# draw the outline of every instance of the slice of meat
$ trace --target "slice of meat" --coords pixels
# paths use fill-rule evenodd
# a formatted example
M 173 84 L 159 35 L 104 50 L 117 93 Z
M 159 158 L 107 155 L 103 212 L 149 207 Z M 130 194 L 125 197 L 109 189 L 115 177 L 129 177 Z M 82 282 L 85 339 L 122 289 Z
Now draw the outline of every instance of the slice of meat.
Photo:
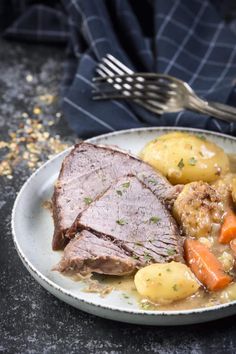
M 155 262 L 161 263 L 173 260 L 181 260 L 181 240 L 176 223 L 166 208 L 148 187 L 134 176 L 124 176 L 101 196 L 96 200 L 84 211 L 79 214 L 68 234 L 74 236 L 75 231 L 86 229 L 96 234 L 101 238 L 109 238 L 127 253 L 134 258 L 138 260 L 140 265 Z
M 147 164 L 123 151 L 107 146 L 101 146 L 88 143 L 82 143 L 77 145 L 64 160 L 61 169 L 58 180 L 55 185 L 53 197 L 53 215 L 55 227 L 52 246 L 54 250 L 63 249 L 67 241 L 65 235 L 67 230 L 72 224 L 78 214 L 86 208 L 92 200 L 109 188 L 112 183 L 120 177 L 129 174 L 137 175 L 155 194 L 161 200 L 169 199 L 175 196 L 176 187 L 172 187 L 168 181 L 162 176 L 156 172 Z
M 71 240 L 64 250 L 64 254 L 62 259 L 54 269 L 63 272 L 79 273 L 83 275 L 89 274 L 93 272 L 102 274 L 119 275 L 126 275 L 132 273 L 135 269 L 138 262 L 126 255 L 125 252 L 111 241 L 107 239 L 98 237 L 92 233 L 85 230 L 78 234 Z

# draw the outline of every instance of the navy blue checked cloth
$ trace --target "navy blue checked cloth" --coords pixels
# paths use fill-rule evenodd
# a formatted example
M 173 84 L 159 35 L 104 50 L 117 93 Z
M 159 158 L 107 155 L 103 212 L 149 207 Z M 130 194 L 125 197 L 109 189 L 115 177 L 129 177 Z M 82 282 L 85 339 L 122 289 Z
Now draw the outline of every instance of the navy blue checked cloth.
M 236 124 L 223 122 L 210 117 L 185 111 L 174 114 L 165 114 L 159 117 L 134 104 L 130 104 L 119 101 L 92 101 L 93 79 L 97 64 L 105 54 L 111 53 L 134 71 L 159 72 L 175 76 L 189 83 L 196 93 L 205 98 L 236 106 L 236 32 L 235 17 L 226 23 L 222 15 L 224 8 L 221 1 L 215 0 L 135 0 L 64 0 L 62 4 L 64 8 L 58 8 L 56 2 L 50 1 L 37 6 L 38 12 L 34 17 L 37 28 L 33 28 L 33 21 L 29 21 L 33 14 L 25 13 L 25 21 L 17 21 L 3 32 L 6 38 L 15 38 L 18 34 L 27 39 L 34 40 L 34 33 L 37 40 L 68 42 L 68 60 L 65 66 L 65 74 L 63 84 L 63 109 L 70 126 L 77 132 L 80 137 L 87 137 L 117 130 L 137 127 L 152 126 L 183 126 L 209 129 L 230 134 L 236 135 Z M 228 1 L 223 2 L 231 7 L 231 14 L 236 13 L 235 1 Z M 52 22 L 54 10 L 56 16 Z M 35 20 L 40 17 L 40 21 Z

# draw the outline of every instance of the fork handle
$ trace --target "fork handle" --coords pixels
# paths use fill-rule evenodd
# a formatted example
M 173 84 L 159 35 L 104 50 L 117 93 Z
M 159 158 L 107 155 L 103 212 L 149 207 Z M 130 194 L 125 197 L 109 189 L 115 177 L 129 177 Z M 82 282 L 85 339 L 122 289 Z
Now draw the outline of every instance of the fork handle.
M 236 108 L 228 105 L 216 102 L 210 101 L 209 100 L 208 105 L 209 105 L 214 108 L 217 109 L 221 110 L 221 111 L 229 113 L 234 115 L 235 117 L 236 115 Z
M 189 108 L 201 113 L 207 114 L 225 121 L 230 122 L 236 122 L 236 108 L 233 107 L 228 105 L 223 104 L 216 102 L 206 101 L 199 98 L 195 96 L 192 96 L 192 98 L 190 101 L 190 106 Z

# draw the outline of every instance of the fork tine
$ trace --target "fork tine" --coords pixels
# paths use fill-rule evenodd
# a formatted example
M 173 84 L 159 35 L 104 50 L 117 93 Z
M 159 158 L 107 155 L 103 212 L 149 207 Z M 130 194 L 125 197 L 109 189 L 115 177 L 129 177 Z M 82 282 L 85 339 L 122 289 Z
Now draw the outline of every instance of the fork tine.
M 107 57 L 103 58 L 101 64 L 102 64 L 106 65 L 109 69 L 113 70 L 114 73 L 120 75 L 122 75 L 126 73 L 118 67 L 119 66 L 114 65 L 114 63 L 107 58 L 105 58 Z
M 100 71 L 100 74 L 102 70 L 104 73 L 102 76 L 102 79 L 103 77 L 106 81 L 109 77 L 111 77 L 115 76 L 111 70 L 107 67 L 103 65 L 100 63 L 99 63 L 97 68 L 96 70 L 97 72 Z
M 124 84 L 123 82 L 119 82 L 119 84 L 117 84 L 113 77 L 109 82 L 111 85 L 119 90 L 127 90 L 131 92 L 136 92 L 141 95 L 148 94 L 154 95 L 159 99 L 163 99 L 167 100 L 172 98 L 176 96 L 176 92 L 172 89 L 173 90 L 168 90 L 164 87 L 161 85 L 148 85 L 144 82 L 145 83 L 137 83 L 139 84 L 134 83 Z M 106 89 L 107 85 L 107 81 L 104 82 L 94 79 L 97 89 L 103 91 Z
M 163 80 L 163 86 L 167 85 L 168 86 L 172 86 L 172 88 L 176 88 L 176 84 L 175 83 L 174 84 L 171 76 L 165 75 L 156 74 L 148 73 L 140 73 L 142 74 L 136 73 L 136 74 L 133 72 L 122 63 L 111 55 L 112 54 L 107 54 L 102 60 L 102 62 L 98 64 L 98 68 L 103 71 L 110 76 L 114 76 L 114 72 L 116 77 L 116 79 L 115 77 L 116 82 L 120 83 L 120 80 L 124 80 L 124 79 L 130 83 L 134 80 L 140 81 L 142 82 L 149 79 L 157 79 L 159 82 Z M 103 75 L 102 75 L 105 81 L 106 79 L 104 75 Z M 126 74 L 123 72 L 126 71 Z M 127 88 L 129 88 L 128 85 Z M 120 67 L 121 69 L 118 68 Z
M 105 78 L 106 76 L 106 79 L 105 84 L 106 82 L 112 85 L 115 89 L 120 90 L 122 89 L 122 86 L 115 82 L 114 81 L 111 77 L 112 75 L 111 76 L 107 76 L 107 74 L 109 70 L 110 69 L 104 68 L 104 70 L 98 69 L 96 70 L 97 72 L 100 76 Z M 93 80 L 96 84 L 96 78 L 93 78 Z
M 178 79 L 177 83 L 170 77 L 167 75 L 148 73 L 135 73 L 110 54 L 107 54 L 98 65 L 96 72 L 101 76 L 99 77 L 92 78 L 96 85 L 96 90 L 93 99 L 97 100 L 112 99 L 117 99 L 133 101 L 155 113 L 161 114 L 168 109 L 166 103 L 177 94 L 173 89 L 177 89 Z
M 155 98 L 156 97 L 152 97 L 149 95 L 144 95 L 140 96 L 132 92 L 122 91 L 123 92 L 118 92 L 114 90 L 107 90 L 105 91 L 100 92 L 96 91 L 93 91 L 94 95 L 93 98 L 96 99 L 100 99 L 104 98 L 107 99 L 111 97 L 113 98 L 111 99 L 122 99 L 135 100 L 139 100 L 147 102 L 152 101 L 152 104 L 154 106 L 163 109 L 164 111 L 167 107 L 165 104 L 166 100 L 165 99 L 162 103 L 159 99 L 158 101 L 153 101 Z
M 161 116 L 164 112 L 164 110 L 162 109 L 158 109 L 157 107 L 153 107 L 149 104 L 144 102 L 141 103 L 140 101 L 135 101 L 136 103 L 150 111 L 156 114 L 159 114 Z
M 96 92 L 96 95 L 93 96 L 93 100 L 117 100 L 115 99 L 122 100 L 129 100 L 133 101 L 143 107 L 153 112 L 161 115 L 166 109 L 166 106 L 162 105 L 154 104 L 152 104 L 156 102 L 153 102 L 151 105 L 150 101 L 140 101 L 135 95 L 135 99 L 131 99 L 131 96 L 126 96 L 118 93 L 116 94 L 100 94 Z
M 106 61 L 106 57 L 101 64 L 100 62 L 98 65 L 97 73 L 101 73 L 101 69 L 107 76 L 107 74 L 111 77 L 116 76 L 114 75 L 121 74 L 122 76 L 122 72 L 112 64 L 110 65 L 109 66 L 107 59 Z M 118 84 L 119 83 L 123 80 L 120 78 L 116 78 L 115 80 Z M 131 88 L 128 83 L 123 85 L 128 89 Z M 108 82 L 112 84 L 113 84 L 114 80 L 106 80 Z M 105 77 L 103 74 L 102 77 Z
M 169 93 L 170 92 L 166 92 L 156 89 L 148 89 L 148 91 L 145 87 L 141 88 L 138 88 L 126 89 L 123 85 L 120 89 L 120 84 L 118 89 L 115 88 L 116 83 L 112 86 L 115 87 L 114 91 L 111 87 L 109 87 L 105 84 L 98 84 L 100 85 L 96 85 L 96 92 L 107 93 L 107 92 L 115 94 L 117 90 L 123 95 L 133 95 L 137 97 L 142 100 L 145 96 L 146 97 L 153 100 L 154 99 L 162 103 L 165 103 L 175 96 Z
M 93 92 L 95 93 L 93 97 L 94 100 L 98 100 L 109 99 L 113 100 L 114 99 L 125 100 L 137 102 L 146 104 L 146 106 L 150 106 L 154 108 L 160 109 L 163 111 L 167 110 L 167 106 L 163 103 L 159 101 L 152 101 L 152 98 L 150 97 L 142 97 L 140 100 L 138 96 L 134 95 L 124 95 L 118 92 L 116 93 L 108 93 L 108 92 L 99 94 L 101 93 Z
M 164 85 L 161 84 L 163 83 L 152 84 L 144 82 L 145 83 L 125 83 L 121 81 L 117 82 L 114 77 L 104 77 L 104 80 L 99 80 L 101 79 L 96 77 L 93 80 L 98 89 L 103 90 L 107 83 L 111 84 L 113 87 L 119 90 L 122 90 L 137 91 L 141 93 L 150 93 L 155 94 L 158 96 L 162 96 L 168 99 L 175 97 L 177 95 L 176 91 L 171 88 L 169 88 Z
M 132 89 L 132 88 L 129 83 L 123 83 L 122 82 L 122 76 L 114 79 L 112 78 L 117 76 L 113 74 L 111 70 L 102 64 L 99 64 L 98 66 L 97 73 L 101 73 L 99 74 L 104 78 L 105 82 L 109 82 L 111 84 L 115 87 L 115 84 L 117 89 L 122 89 L 122 86 L 120 86 L 119 83 L 122 83 L 122 85 L 127 89 Z M 101 75 L 102 70 L 106 75 L 109 74 L 107 75 L 109 76 L 104 76 L 104 74 Z M 94 81 L 96 82 L 96 78 L 95 80 L 93 78 L 93 82 Z M 98 79 L 97 81 L 99 81 Z M 117 86 L 119 85 L 119 87 Z
M 147 90 L 150 86 L 154 87 L 159 87 L 174 92 L 173 89 L 177 89 L 178 87 L 176 83 L 170 82 L 163 80 L 161 76 L 157 74 L 152 75 L 152 77 L 143 77 L 141 72 L 140 74 L 136 75 L 109 75 L 105 76 L 103 73 L 102 77 L 97 77 L 93 79 L 93 81 L 98 82 L 104 82 L 108 80 L 112 76 L 112 80 L 118 83 L 132 85 L 138 85 L 136 86 L 137 88 L 139 84 L 140 85 L 146 86 Z M 103 72 L 107 73 L 111 71 L 105 67 L 101 65 L 100 64 L 99 69 L 105 71 Z
M 112 86 L 118 90 L 122 89 L 122 87 L 118 84 L 114 83 L 113 76 L 114 75 L 108 76 L 107 75 L 107 71 L 105 70 L 106 72 L 102 71 L 107 68 L 101 65 L 96 69 L 97 73 L 102 77 L 100 78 L 96 77 L 92 79 L 95 83 L 99 80 L 97 79 L 105 78 L 104 85 L 106 82 L 112 84 Z M 120 99 L 127 100 L 127 97 L 126 97 L 122 95 L 118 95 L 114 90 L 114 94 L 107 97 L 103 93 L 103 95 L 96 90 L 91 91 L 97 95 L 92 96 L 94 100 L 100 100 L 109 99 L 113 100 L 114 99 Z M 161 115 L 163 113 L 163 109 L 159 109 L 156 107 L 149 106 L 144 102 L 137 99 L 133 101 L 143 107 L 147 109 L 148 109 L 154 113 Z
M 129 74 L 133 74 L 134 72 L 126 66 L 112 55 L 111 54 L 107 54 L 106 57 L 109 60 L 114 64 L 121 70 L 125 73 Z
M 140 82 L 149 82 L 150 84 L 154 82 L 155 82 L 156 85 L 156 81 L 164 83 L 170 87 L 175 88 L 177 88 L 177 83 L 178 79 L 175 83 L 172 79 L 172 78 L 167 75 L 152 73 L 135 73 L 131 75 L 127 74 L 119 74 L 113 75 L 115 79 L 130 80 L 136 80 Z M 99 63 L 98 66 L 100 68 L 105 68 L 106 66 Z M 99 79 L 102 80 L 103 80 L 107 78 L 105 77 L 103 78 Z M 142 80 L 142 81 L 140 80 L 141 78 Z

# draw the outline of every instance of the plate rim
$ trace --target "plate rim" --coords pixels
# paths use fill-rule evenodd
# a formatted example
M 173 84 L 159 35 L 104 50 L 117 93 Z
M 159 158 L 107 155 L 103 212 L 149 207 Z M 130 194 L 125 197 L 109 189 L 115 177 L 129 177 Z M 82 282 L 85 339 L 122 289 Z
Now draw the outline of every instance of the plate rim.
M 37 281 L 37 277 L 42 281 L 47 284 L 48 287 L 72 299 L 93 307 L 103 309 L 103 310 L 138 316 L 161 317 L 159 316 L 168 317 L 173 316 L 173 317 L 193 315 L 210 313 L 232 307 L 236 306 L 236 300 L 226 303 L 209 307 L 184 310 L 153 310 L 149 311 L 140 309 L 122 309 L 119 307 L 99 304 L 92 301 L 81 298 L 77 295 L 71 294 L 72 293 L 51 280 L 37 269 L 27 258 L 20 246 L 17 239 L 17 231 L 15 227 L 15 219 L 18 211 L 17 206 L 25 190 L 34 178 L 38 174 L 56 159 L 70 151 L 74 145 L 57 154 L 52 158 L 43 163 L 39 168 L 30 175 L 21 187 L 17 194 L 16 198 L 13 205 L 11 216 L 11 227 L 14 245 L 19 256 L 24 265 Z M 158 127 L 152 126 L 154 127 L 147 127 L 127 129 L 99 135 L 85 140 L 83 141 L 92 143 L 98 139 L 101 139 L 118 135 L 130 134 L 138 132 L 153 131 L 182 131 L 199 133 L 216 136 L 230 140 L 236 141 L 236 137 L 221 133 L 196 128 L 186 127 L 172 127 L 164 126 Z M 44 286 L 40 282 L 40 286 Z

